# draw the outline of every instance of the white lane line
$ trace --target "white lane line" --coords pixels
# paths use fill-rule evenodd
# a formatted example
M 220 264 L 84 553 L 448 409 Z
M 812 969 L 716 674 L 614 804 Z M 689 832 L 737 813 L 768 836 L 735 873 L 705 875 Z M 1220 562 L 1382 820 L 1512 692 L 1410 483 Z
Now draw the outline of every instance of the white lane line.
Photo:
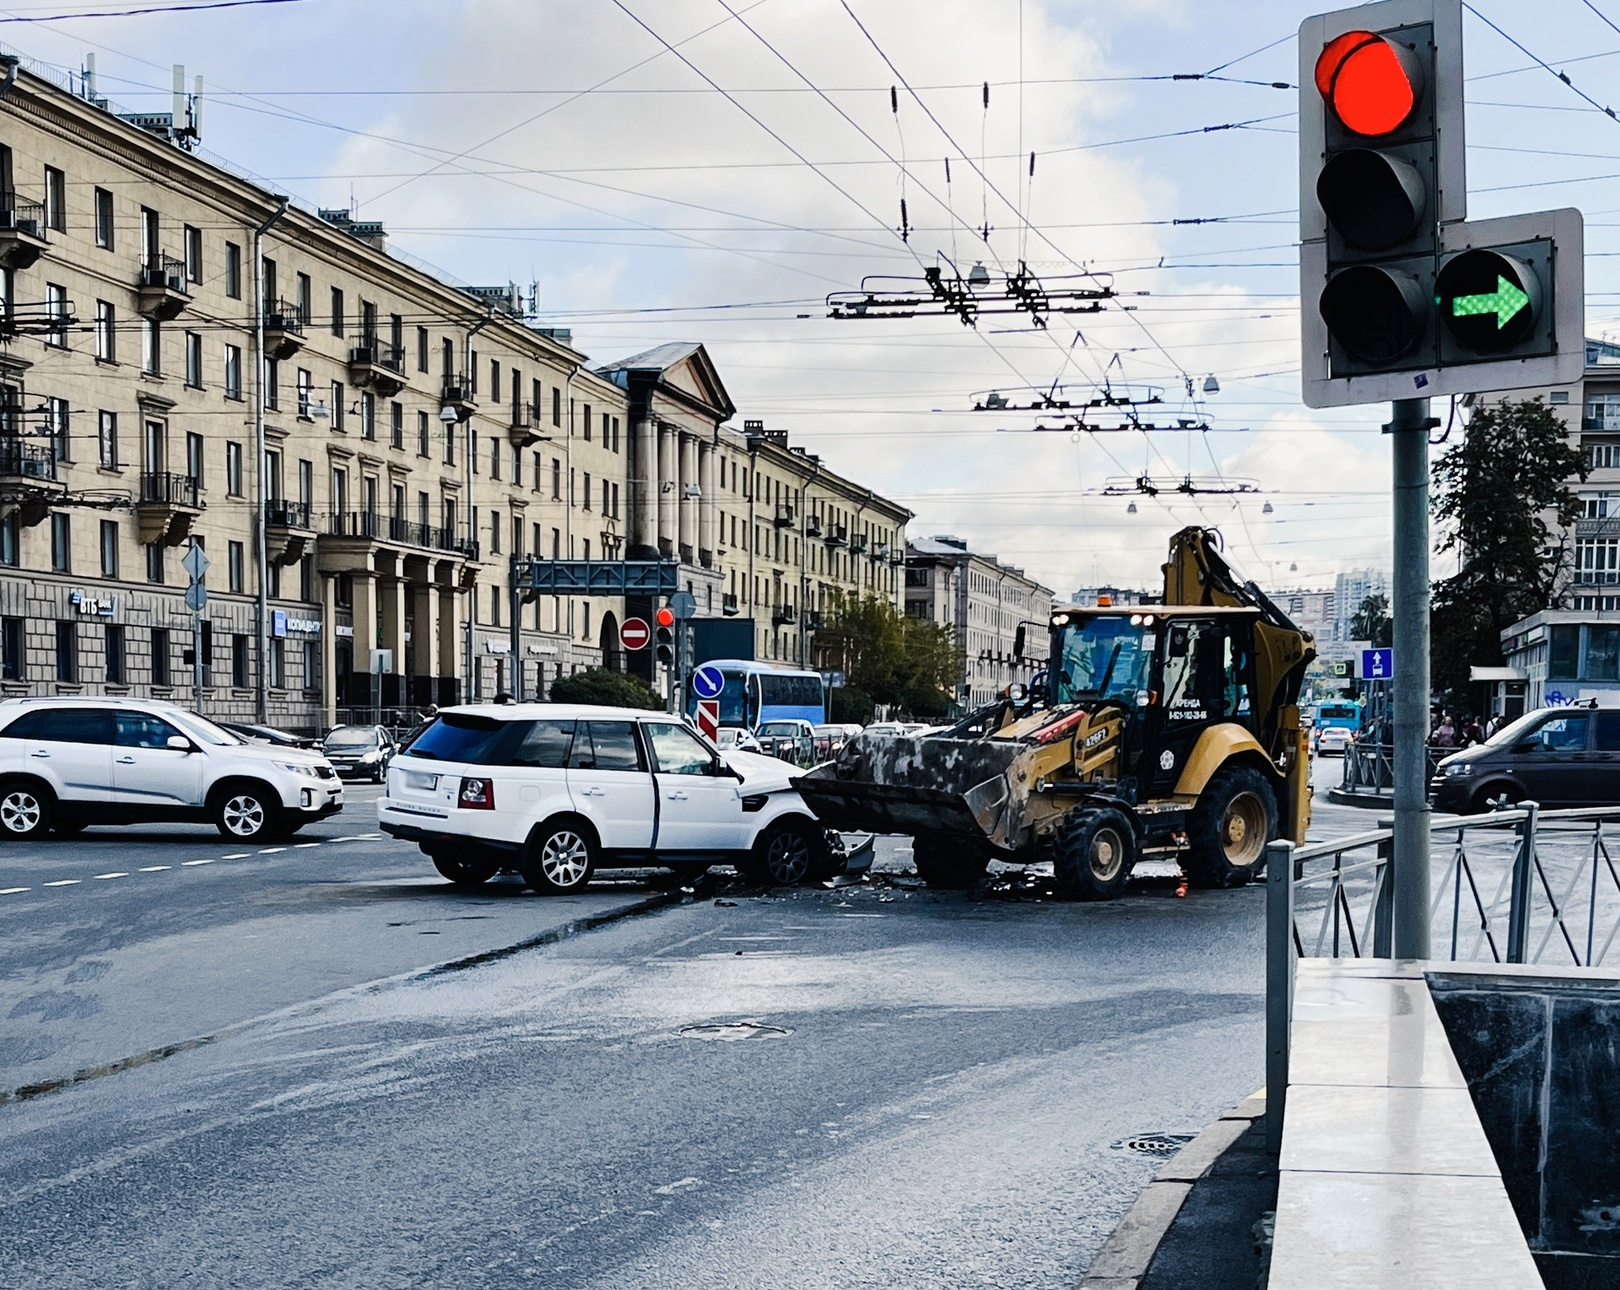
M 305 842 L 307 843 L 295 844 L 294 845 L 293 849 L 305 849 L 318 847 L 323 844 L 319 842 Z
M 333 839 L 331 840 L 335 843 L 340 843 L 361 840 L 367 840 L 381 835 L 352 835 Z
M 144 873 L 150 873 L 169 870 L 172 866 L 164 865 L 154 865 L 156 866 L 142 867 L 138 871 Z
M 211 858 L 207 859 L 200 859 L 182 862 L 182 867 L 190 867 L 210 864 L 216 861 Z M 241 857 L 223 857 L 228 859 Z
M 250 853 L 233 853 L 218 858 L 225 860 L 236 860 L 250 857 Z M 206 863 L 204 862 L 191 862 L 194 863 Z
M 27 887 L 11 887 L 13 888 L 0 889 L 0 895 L 6 895 L 24 893 L 31 889 Z
M 41 885 L 47 887 L 59 887 L 79 884 L 81 880 L 72 879 L 70 880 L 58 880 L 47 882 Z
M 282 852 L 288 849 L 287 847 L 270 847 L 272 848 L 261 849 L 257 854 L 274 854 Z
M 104 880 L 117 879 L 129 876 L 129 872 L 111 872 L 93 876 L 95 880 Z

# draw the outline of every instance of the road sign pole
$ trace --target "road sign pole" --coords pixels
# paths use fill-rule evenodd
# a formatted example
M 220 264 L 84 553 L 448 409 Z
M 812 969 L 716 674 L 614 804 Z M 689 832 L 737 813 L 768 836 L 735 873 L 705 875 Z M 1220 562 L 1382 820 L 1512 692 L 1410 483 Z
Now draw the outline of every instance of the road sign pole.
M 519 558 L 513 555 L 509 575 L 510 631 L 509 639 L 510 661 L 509 691 L 516 702 L 525 702 L 522 654 L 521 601 Z
M 1430 950 L 1430 844 L 1426 746 L 1429 729 L 1430 623 L 1428 463 L 1429 403 L 1427 399 L 1396 400 L 1389 429 L 1393 445 L 1393 648 L 1400 665 L 1393 679 L 1393 765 L 1394 801 L 1393 908 L 1394 956 L 1427 960 Z
M 204 663 L 202 648 L 202 613 L 198 611 L 193 613 L 193 659 L 194 709 L 198 715 L 203 715 L 202 702 Z

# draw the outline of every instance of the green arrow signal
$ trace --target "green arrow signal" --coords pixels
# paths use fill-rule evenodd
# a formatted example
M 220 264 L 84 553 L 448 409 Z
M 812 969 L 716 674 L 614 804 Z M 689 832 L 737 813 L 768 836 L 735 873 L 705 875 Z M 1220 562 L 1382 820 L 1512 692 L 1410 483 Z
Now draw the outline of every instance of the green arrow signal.
M 1460 317 L 1496 314 L 1498 330 L 1502 329 L 1530 303 L 1530 297 L 1526 292 L 1503 276 L 1498 275 L 1498 285 L 1495 293 L 1455 297 L 1453 301 L 1453 317 Z

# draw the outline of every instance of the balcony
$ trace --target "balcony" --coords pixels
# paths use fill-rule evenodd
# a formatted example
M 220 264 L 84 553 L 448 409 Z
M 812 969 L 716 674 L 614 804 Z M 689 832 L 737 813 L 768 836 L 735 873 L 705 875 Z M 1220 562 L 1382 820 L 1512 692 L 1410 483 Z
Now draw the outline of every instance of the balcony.
M 829 524 L 826 529 L 825 538 L 826 544 L 830 547 L 841 547 L 847 544 L 847 526 L 840 524 Z
M 778 503 L 775 508 L 773 524 L 778 528 L 791 528 L 795 523 L 795 507 L 790 503 Z
M 145 472 L 140 475 L 138 499 L 135 504 L 139 541 L 146 545 L 158 543 L 168 546 L 178 546 L 189 537 L 194 523 L 204 508 L 199 496 L 198 480 L 194 476 L 155 472 Z
M 141 315 L 155 321 L 165 322 L 175 319 L 191 302 L 191 296 L 186 286 L 185 262 L 161 252 L 149 259 L 140 271 L 137 288 L 138 310 Z
M 849 549 L 852 555 L 858 555 L 866 553 L 867 547 L 867 537 L 862 534 L 857 534 L 849 538 Z
M 351 382 L 358 388 L 367 389 L 385 398 L 395 395 L 405 384 L 403 348 L 382 341 L 374 335 L 363 334 L 351 339 L 348 366 Z
M 478 409 L 470 381 L 465 375 L 451 374 L 444 377 L 441 393 L 441 406 L 452 409 L 455 413 L 458 421 L 467 422 Z
M 25 199 L 14 193 L 0 195 L 0 265 L 14 271 L 31 267 L 48 248 L 48 244 L 43 203 Z
M 722 597 L 722 614 L 728 617 L 735 616 L 740 612 L 739 599 L 736 593 L 724 593 Z
M 308 553 L 316 536 L 309 505 L 276 498 L 268 503 L 266 513 L 266 550 L 269 561 L 277 567 L 287 567 L 295 564 Z
M 58 481 L 54 453 L 48 445 L 27 443 L 13 436 L 0 437 L 0 502 L 15 505 L 24 527 L 31 527 L 44 521 L 51 506 L 66 494 L 66 484 Z
M 524 449 L 546 437 L 540 433 L 541 419 L 539 410 L 534 404 L 517 404 L 511 408 L 511 422 L 508 429 L 508 439 L 514 449 Z
M 772 614 L 772 622 L 774 626 L 794 625 L 797 621 L 797 616 L 795 608 L 790 603 L 775 607 Z
M 369 566 L 369 549 L 376 545 L 414 548 L 443 554 L 448 557 L 472 561 L 479 559 L 479 547 L 476 540 L 447 528 L 408 521 L 402 518 L 365 511 L 348 511 L 324 514 L 312 525 L 320 539 L 320 545 L 338 554 L 353 554 L 357 548 L 365 555 Z M 332 564 L 333 569 L 342 568 L 341 560 Z
M 820 631 L 823 626 L 823 619 L 822 612 L 818 609 L 811 609 L 806 611 L 805 618 L 805 628 L 809 631 Z
M 1620 537 L 1620 515 L 1614 515 L 1606 518 L 1581 518 L 1577 520 L 1575 528 L 1577 538 Z
M 294 357 L 304 345 L 304 321 L 302 311 L 297 305 L 286 301 L 267 301 L 264 310 L 264 343 L 266 354 L 279 361 Z
M 805 535 L 809 538 L 820 538 L 823 534 L 822 520 L 820 516 L 812 514 L 806 517 L 805 526 Z

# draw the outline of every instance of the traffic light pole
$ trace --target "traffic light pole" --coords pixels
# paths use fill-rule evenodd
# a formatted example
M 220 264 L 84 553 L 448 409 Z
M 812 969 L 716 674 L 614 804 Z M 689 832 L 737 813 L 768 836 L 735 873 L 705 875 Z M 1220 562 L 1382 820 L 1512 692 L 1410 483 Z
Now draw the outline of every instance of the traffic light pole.
M 1393 731 L 1394 847 L 1392 868 L 1393 954 L 1399 958 L 1428 959 L 1430 951 L 1430 844 L 1426 748 L 1429 731 L 1430 657 L 1430 615 L 1428 461 L 1429 399 L 1395 400 L 1388 430 L 1393 440 Z

